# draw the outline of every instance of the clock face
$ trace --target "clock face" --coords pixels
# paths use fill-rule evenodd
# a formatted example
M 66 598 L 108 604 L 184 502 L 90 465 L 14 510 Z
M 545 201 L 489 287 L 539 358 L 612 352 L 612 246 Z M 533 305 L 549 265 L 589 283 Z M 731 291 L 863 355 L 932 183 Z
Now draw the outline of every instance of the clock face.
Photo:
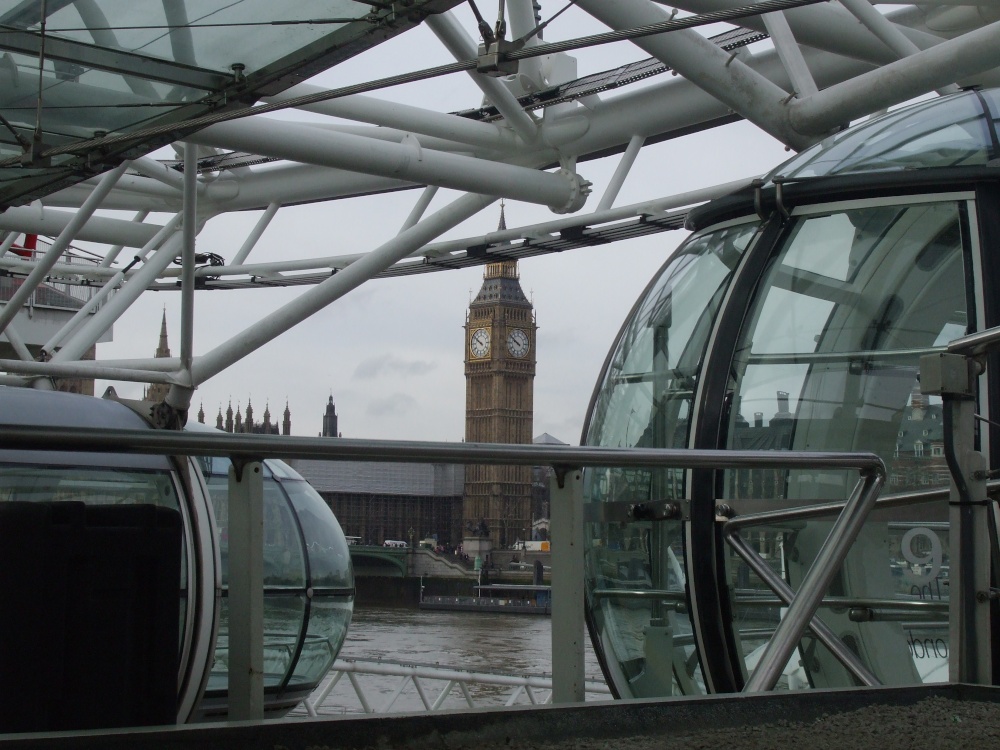
M 529 339 L 527 334 L 521 329 L 514 329 L 509 334 L 507 340 L 507 348 L 511 355 L 518 358 L 523 358 L 529 353 Z
M 477 358 L 485 357 L 490 352 L 490 334 L 488 330 L 484 328 L 478 328 L 472 334 L 470 341 L 470 349 L 473 356 Z

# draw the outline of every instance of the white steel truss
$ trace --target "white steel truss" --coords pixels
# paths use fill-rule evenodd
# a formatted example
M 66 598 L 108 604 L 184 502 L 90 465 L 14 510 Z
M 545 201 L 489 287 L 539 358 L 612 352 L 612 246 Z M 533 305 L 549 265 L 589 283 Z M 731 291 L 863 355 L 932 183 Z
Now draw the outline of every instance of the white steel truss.
M 0 383 L 49 389 L 53 376 L 170 383 L 167 404 L 185 419 L 194 389 L 372 279 L 443 270 L 606 243 L 682 226 L 685 208 L 729 191 L 753 177 L 666 197 L 660 188 L 638 203 L 616 206 L 622 185 L 654 144 L 718 127 L 716 138 L 726 139 L 729 125 L 744 119 L 793 151 L 807 147 L 853 120 L 918 97 L 948 93 L 963 85 L 1000 85 L 1000 6 L 984 0 L 938 0 L 916 3 L 857 0 L 679 0 L 669 5 L 649 0 L 575 0 L 566 15 L 554 1 L 507 0 L 498 26 L 476 25 L 469 2 L 334 3 L 346 17 L 320 19 L 311 2 L 234 21 L 247 48 L 227 50 L 231 64 L 220 66 L 216 46 L 201 43 L 214 17 L 190 2 L 172 2 L 157 32 L 170 42 L 158 52 L 154 41 L 126 44 L 125 4 L 110 0 L 24 1 L 0 13 L 0 218 L 0 273 L 17 282 L 0 311 L 0 327 L 14 354 L 0 362 Z M 401 227 L 395 237 L 332 253 L 321 237 L 311 257 L 253 257 L 273 217 L 290 206 L 392 197 L 401 191 L 413 191 L 407 214 L 384 219 Z M 181 291 L 180 357 L 88 362 L 81 358 L 149 291 Z M 207 290 L 308 286 L 249 326 L 229 322 L 228 338 L 204 352 L 196 349 L 195 298 Z M 59 331 L 44 341 L 24 342 L 16 316 L 43 284 L 53 282 L 91 287 L 92 296 Z M 471 221 L 500 198 L 540 206 L 558 216 L 490 233 Z M 425 56 L 384 59 L 379 41 L 413 33 L 423 25 L 453 60 L 436 66 L 420 65 Z M 444 111 L 420 100 L 422 84 L 470 77 L 483 101 L 470 100 L 463 111 Z M 198 237 L 214 223 L 240 212 L 260 212 L 250 231 L 202 252 Z M 267 26 L 285 25 L 297 41 L 254 68 L 240 61 L 264 34 Z M 626 63 L 579 77 L 578 62 L 600 58 L 611 41 L 631 46 Z M 360 83 L 330 86 L 331 78 L 305 80 L 354 56 L 355 69 L 373 71 Z M 23 234 L 52 238 L 46 250 L 21 251 L 13 242 Z M 613 159 L 607 178 L 587 177 L 589 164 Z M 96 256 L 95 262 L 79 262 L 81 242 Z M 392 85 L 408 96 L 388 97 Z M 489 17 L 493 3 L 477 1 Z

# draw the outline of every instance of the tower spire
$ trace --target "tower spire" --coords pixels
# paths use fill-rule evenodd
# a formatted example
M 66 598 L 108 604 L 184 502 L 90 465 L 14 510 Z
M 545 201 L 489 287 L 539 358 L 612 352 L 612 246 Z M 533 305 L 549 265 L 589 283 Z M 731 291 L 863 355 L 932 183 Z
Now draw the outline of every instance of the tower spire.
M 158 346 L 155 355 L 156 358 L 169 358 L 171 354 L 168 342 L 166 315 L 165 307 L 164 306 L 161 323 Z

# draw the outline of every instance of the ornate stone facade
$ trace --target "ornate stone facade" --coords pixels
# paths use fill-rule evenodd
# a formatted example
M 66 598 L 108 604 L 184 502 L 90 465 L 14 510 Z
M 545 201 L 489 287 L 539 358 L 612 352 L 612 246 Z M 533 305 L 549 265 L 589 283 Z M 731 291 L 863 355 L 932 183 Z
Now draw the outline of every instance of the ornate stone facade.
M 466 420 L 466 442 L 530 444 L 532 440 L 533 410 L 533 382 L 536 370 L 536 324 L 533 308 L 521 289 L 516 261 L 489 263 L 485 269 L 483 286 L 469 308 L 465 330 Z M 495 547 L 506 548 L 531 532 L 532 475 L 530 467 L 498 466 L 469 466 L 465 473 L 463 523 L 467 535 L 489 535 Z

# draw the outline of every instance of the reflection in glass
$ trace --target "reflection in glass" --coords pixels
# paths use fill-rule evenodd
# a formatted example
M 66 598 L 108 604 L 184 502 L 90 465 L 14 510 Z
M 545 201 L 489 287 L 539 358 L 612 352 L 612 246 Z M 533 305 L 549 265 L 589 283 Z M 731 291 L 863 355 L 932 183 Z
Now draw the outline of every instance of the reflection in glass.
M 940 399 L 919 393 L 919 358 L 970 330 L 963 251 L 964 215 L 961 205 L 945 202 L 868 208 L 803 217 L 795 221 L 780 252 L 767 269 L 736 349 L 731 386 L 734 397 L 725 447 L 734 449 L 861 450 L 878 452 L 889 469 L 887 492 L 903 492 L 947 486 Z M 896 685 L 947 678 L 947 505 L 942 501 L 876 513 L 867 524 L 828 594 L 819 615 L 884 683 Z M 725 497 L 737 500 L 770 501 L 774 506 L 846 499 L 857 476 L 841 472 L 745 470 L 726 472 Z M 752 670 L 782 611 L 771 591 L 732 551 L 727 552 L 727 581 L 732 591 L 734 624 L 747 671 Z M 823 521 L 779 522 L 743 530 L 743 539 L 795 589 L 829 533 L 832 518 Z M 850 686 L 855 681 L 821 644 L 807 635 L 780 683 L 787 688 Z M 941 658 L 920 656 L 912 643 L 930 639 Z M 850 601 L 873 600 L 872 607 L 851 609 Z
M 980 101 L 974 92 L 964 92 L 953 96 L 936 98 L 927 102 L 902 109 L 857 125 L 827 138 L 802 152 L 772 171 L 764 181 L 772 181 L 778 176 L 788 180 L 853 173 L 952 166 L 983 165 L 1000 155 L 993 152 L 993 120 L 985 115 Z
M 645 293 L 619 338 L 599 387 L 585 439 L 585 444 L 620 447 L 686 447 L 693 396 L 710 330 L 733 271 L 756 232 L 757 223 L 749 223 L 693 237 L 669 260 Z M 673 520 L 623 523 L 587 522 L 586 568 L 588 614 L 599 656 L 619 690 L 633 697 L 704 693 L 704 685 L 686 605 L 682 524 Z M 685 473 L 677 470 L 649 471 L 611 468 L 586 471 L 584 498 L 594 512 L 598 503 L 618 507 L 640 502 L 669 500 L 684 497 Z

